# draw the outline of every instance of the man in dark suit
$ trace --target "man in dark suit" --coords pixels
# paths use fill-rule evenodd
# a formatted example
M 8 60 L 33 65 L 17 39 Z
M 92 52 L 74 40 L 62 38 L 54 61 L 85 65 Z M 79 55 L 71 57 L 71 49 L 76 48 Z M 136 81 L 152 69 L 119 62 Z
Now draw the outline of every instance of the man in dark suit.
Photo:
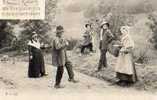
M 100 58 L 99 62 L 98 69 L 97 71 L 101 71 L 103 69 L 101 68 L 107 67 L 107 62 L 106 55 L 108 48 L 109 43 L 113 40 L 114 36 L 111 32 L 111 30 L 109 28 L 109 23 L 107 22 L 103 22 L 101 25 L 100 39 L 100 43 L 99 47 L 100 51 Z
M 66 47 L 70 44 L 63 38 L 64 28 L 61 26 L 57 26 L 56 31 L 56 36 L 54 40 L 53 39 L 52 55 L 52 65 L 57 66 L 56 81 L 55 86 L 53 87 L 58 88 L 64 88 L 60 85 L 64 70 L 64 66 L 66 67 L 69 77 L 69 82 L 77 83 L 78 81 L 75 80 L 74 77 L 73 67 L 72 64 L 68 59 L 66 52 Z

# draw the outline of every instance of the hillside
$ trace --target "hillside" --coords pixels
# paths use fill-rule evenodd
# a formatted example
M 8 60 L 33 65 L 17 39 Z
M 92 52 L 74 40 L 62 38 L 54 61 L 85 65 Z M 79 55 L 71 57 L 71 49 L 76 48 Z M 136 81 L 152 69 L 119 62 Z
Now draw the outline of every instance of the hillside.
M 149 22 L 147 15 L 143 14 L 139 14 L 141 15 L 136 15 L 136 19 L 135 17 L 136 22 L 134 26 L 132 27 L 131 31 L 131 35 L 133 39 L 135 42 L 135 48 L 134 55 L 135 55 L 140 58 L 141 54 L 144 54 L 145 59 L 148 59 L 148 62 L 144 64 L 136 64 L 136 67 L 139 79 L 139 83 L 138 81 L 133 87 L 134 88 L 147 91 L 156 91 L 157 89 L 157 66 L 156 68 L 157 53 L 153 48 L 152 50 L 153 46 L 148 42 L 148 40 L 151 35 L 151 31 L 148 27 L 146 23 Z M 99 78 L 99 79 L 107 81 L 112 84 L 114 84 L 116 80 L 115 77 L 114 66 L 116 62 L 116 58 L 111 55 L 108 53 L 107 57 L 108 59 L 108 68 L 105 68 L 102 72 L 96 73 L 95 70 L 97 69 L 99 58 L 99 51 L 96 51 L 98 52 L 91 55 L 85 55 L 80 57 L 76 52 L 70 53 L 69 55 L 71 59 L 74 63 L 77 70 L 88 75 Z

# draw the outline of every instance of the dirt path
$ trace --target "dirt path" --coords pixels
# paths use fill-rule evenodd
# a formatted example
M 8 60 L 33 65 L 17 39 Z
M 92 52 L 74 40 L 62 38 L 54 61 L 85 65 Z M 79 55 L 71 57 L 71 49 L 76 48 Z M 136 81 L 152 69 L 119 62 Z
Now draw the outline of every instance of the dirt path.
M 56 68 L 51 66 L 52 65 L 47 65 L 46 68 L 49 75 L 47 77 L 35 79 L 31 79 L 27 77 L 27 69 L 28 63 L 24 62 L 16 62 L 16 64 L 13 64 L 9 62 L 7 63 L 2 63 L 0 67 L 0 86 L 1 84 L 0 91 L 0 98 L 6 98 L 13 97 L 17 98 L 16 100 L 21 97 L 27 97 L 25 98 L 34 97 L 39 98 L 39 100 L 46 97 L 47 99 L 45 100 L 48 100 L 53 97 L 56 97 L 60 99 L 64 99 L 64 97 L 71 99 L 75 98 L 76 100 L 79 99 L 87 98 L 87 100 L 90 98 L 96 97 L 98 99 L 111 98 L 112 96 L 116 96 L 111 100 L 118 100 L 115 98 L 123 98 L 119 100 L 124 100 L 129 97 L 130 99 L 127 99 L 127 100 L 131 100 L 132 97 L 143 98 L 142 100 L 153 100 L 153 94 L 148 93 L 139 91 L 129 88 L 124 88 L 112 86 L 110 84 L 95 78 L 90 77 L 76 72 L 75 74 L 76 78 L 80 81 L 78 84 L 73 84 L 68 82 L 68 77 L 66 71 L 65 73 L 62 82 L 66 87 L 64 89 L 60 89 L 58 90 L 53 88 L 54 83 L 55 79 Z M 142 99 L 137 99 L 140 100 Z

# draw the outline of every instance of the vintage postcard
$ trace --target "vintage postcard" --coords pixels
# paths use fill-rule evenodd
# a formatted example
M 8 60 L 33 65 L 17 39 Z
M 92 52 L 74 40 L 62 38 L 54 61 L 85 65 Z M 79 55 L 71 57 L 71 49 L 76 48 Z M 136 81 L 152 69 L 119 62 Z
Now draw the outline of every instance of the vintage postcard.
M 157 0 L 0 0 L 0 100 L 83 100 L 81 99 L 90 100 L 157 100 Z

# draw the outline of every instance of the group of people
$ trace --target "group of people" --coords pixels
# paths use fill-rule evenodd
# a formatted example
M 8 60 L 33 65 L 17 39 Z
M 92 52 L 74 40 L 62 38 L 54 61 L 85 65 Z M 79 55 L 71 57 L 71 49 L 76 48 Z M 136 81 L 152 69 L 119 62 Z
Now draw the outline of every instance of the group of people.
M 52 44 L 52 64 L 53 66 L 57 66 L 56 79 L 54 87 L 57 88 L 61 88 L 65 87 L 60 85 L 61 81 L 64 71 L 64 67 L 66 67 L 69 77 L 68 81 L 74 83 L 78 83 L 78 80 L 75 80 L 74 75 L 73 67 L 72 63 L 68 59 L 66 52 L 66 48 L 69 44 L 67 40 L 63 38 L 63 36 L 64 28 L 61 26 L 57 26 L 56 29 L 56 36 L 53 41 Z M 39 35 L 35 32 L 33 32 L 33 34 L 29 42 L 28 41 L 29 58 L 29 64 L 28 73 L 28 77 L 33 78 L 37 78 L 41 77 L 46 76 L 48 75 L 45 70 L 44 58 L 42 53 L 41 46 L 39 39 Z
M 119 44 L 113 44 L 113 47 L 118 48 L 117 51 L 117 63 L 115 67 L 116 77 L 120 80 L 117 82 L 115 82 L 119 85 L 123 85 L 135 83 L 138 80 L 136 72 L 135 65 L 133 61 L 133 56 L 134 42 L 129 34 L 130 30 L 128 26 L 122 26 L 119 30 L 119 34 L 118 32 L 117 36 L 111 32 L 109 23 L 104 21 L 101 25 L 101 29 L 100 33 L 97 33 L 100 39 L 99 44 L 100 54 L 100 58 L 97 70 L 98 72 L 102 70 L 103 68 L 107 67 L 107 59 L 106 54 L 109 50 L 109 45 L 113 42 L 111 41 L 115 40 L 119 41 Z M 74 75 L 72 62 L 69 60 L 66 52 L 66 48 L 69 44 L 67 40 L 63 37 L 64 30 L 63 26 L 57 26 L 56 29 L 56 35 L 51 44 L 52 44 L 52 64 L 53 66 L 57 66 L 56 79 L 54 87 L 56 88 L 60 88 L 64 87 L 60 85 L 64 70 L 64 66 L 65 67 L 68 73 L 69 77 L 69 82 L 77 83 L 78 81 L 79 80 L 75 80 Z M 31 39 L 28 43 L 29 51 L 29 63 L 28 76 L 32 78 L 42 77 L 47 75 L 45 70 L 44 59 L 42 52 L 40 48 L 40 43 L 36 33 L 35 32 Z M 81 54 L 84 54 L 85 50 L 85 49 L 89 49 L 89 51 L 94 52 L 93 47 L 93 37 L 95 33 L 91 30 L 91 24 L 86 24 L 85 26 L 86 30 L 83 36 L 84 40 L 80 50 Z
M 123 85 L 122 86 L 131 84 L 137 81 L 138 80 L 137 77 L 135 66 L 133 59 L 133 56 L 134 42 L 130 35 L 130 27 L 128 26 L 121 26 L 121 29 L 120 27 L 119 32 L 114 34 L 111 32 L 110 25 L 107 21 L 103 21 L 100 26 L 100 32 L 96 35 L 99 36 L 99 43 L 100 57 L 98 66 L 97 71 L 98 72 L 107 67 L 108 66 L 107 61 L 107 56 L 106 58 L 107 51 L 116 57 L 117 57 L 117 63 L 115 67 L 116 77 L 120 80 L 116 83 L 119 85 Z M 95 43 L 94 39 L 93 39 L 96 33 L 92 29 L 92 25 L 90 24 L 85 24 L 86 31 L 84 32 L 83 37 L 84 37 L 81 48 L 81 54 L 84 54 L 84 50 L 87 49 L 91 52 L 95 51 L 93 49 Z

